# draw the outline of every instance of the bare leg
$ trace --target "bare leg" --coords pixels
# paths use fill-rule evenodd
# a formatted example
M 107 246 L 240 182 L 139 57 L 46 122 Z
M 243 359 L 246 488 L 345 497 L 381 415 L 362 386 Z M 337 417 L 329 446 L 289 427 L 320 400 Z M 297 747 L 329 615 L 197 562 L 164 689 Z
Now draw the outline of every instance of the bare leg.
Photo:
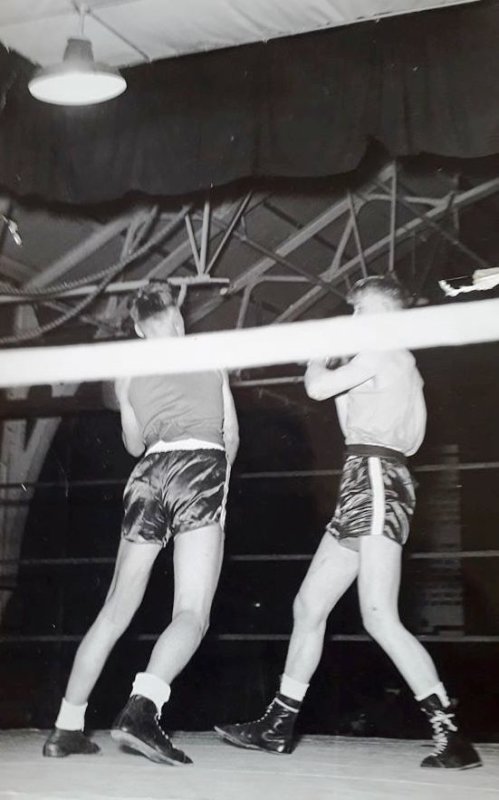
M 338 601 L 356 578 L 358 572 L 359 558 L 357 553 L 339 544 L 330 534 L 326 532 L 317 550 L 295 600 L 293 608 L 294 622 L 285 668 L 285 675 L 305 684 L 309 682 L 317 667 L 322 654 L 327 618 Z
M 416 696 L 426 696 L 439 682 L 439 678 L 430 655 L 420 643 L 401 623 L 398 612 L 398 598 L 400 582 L 402 548 L 397 544 L 383 535 L 362 537 L 360 541 L 360 565 L 358 583 L 360 605 L 364 626 L 368 632 L 389 656 Z
M 190 660 L 197 649 L 208 627 L 212 602 L 218 583 L 223 555 L 224 534 L 219 525 L 215 524 L 176 535 L 174 542 L 174 581 L 175 585 L 172 621 L 157 641 L 151 655 L 146 671 L 162 679 L 165 683 L 170 684 Z
M 294 622 L 280 691 L 260 719 L 251 722 L 216 726 L 215 730 L 226 741 L 236 746 L 278 753 L 290 753 L 293 748 L 293 731 L 303 694 L 301 690 L 305 689 L 316 669 L 322 654 L 327 618 L 336 603 L 357 576 L 359 560 L 358 554 L 340 545 L 330 534 L 326 532 L 317 550 L 294 602 Z M 302 696 L 297 696 L 289 689 L 297 691 Z
M 161 549 L 161 545 L 129 542 L 121 539 L 113 577 L 104 605 L 97 618 L 83 639 L 77 651 L 66 690 L 66 700 L 75 705 L 80 705 L 86 703 L 111 651 L 118 639 L 126 630 L 142 601 L 154 561 Z

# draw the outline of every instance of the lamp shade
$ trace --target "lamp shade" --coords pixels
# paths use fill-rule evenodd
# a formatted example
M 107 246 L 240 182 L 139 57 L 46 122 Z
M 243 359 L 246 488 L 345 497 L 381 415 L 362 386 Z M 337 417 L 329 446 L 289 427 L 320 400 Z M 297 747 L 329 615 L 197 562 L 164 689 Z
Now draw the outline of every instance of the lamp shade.
M 99 103 L 116 97 L 125 91 L 127 84 L 117 69 L 94 61 L 91 42 L 84 38 L 69 38 L 62 63 L 57 65 L 39 69 L 30 81 L 28 87 L 31 94 L 38 100 L 53 104 L 78 106 Z

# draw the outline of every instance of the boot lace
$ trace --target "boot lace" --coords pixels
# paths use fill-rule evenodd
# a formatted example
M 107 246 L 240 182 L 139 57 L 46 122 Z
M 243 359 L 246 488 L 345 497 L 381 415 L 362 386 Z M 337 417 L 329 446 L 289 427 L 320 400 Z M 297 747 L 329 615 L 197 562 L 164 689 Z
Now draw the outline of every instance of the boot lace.
M 444 710 L 436 710 L 430 721 L 433 728 L 433 737 L 435 745 L 435 748 L 433 752 L 434 755 L 439 755 L 446 749 L 448 742 L 448 736 L 449 732 L 456 732 L 457 728 L 454 722 L 454 715 L 451 711 L 446 713 Z
M 241 723 L 236 723 L 235 727 L 239 728 L 246 727 L 250 725 L 255 725 L 265 721 L 273 710 L 276 702 L 275 698 L 267 707 L 265 711 L 261 717 L 251 722 Z
M 164 730 L 160 722 L 160 717 L 159 713 L 154 716 L 155 725 L 159 732 L 162 738 L 166 743 L 170 744 L 171 741 L 170 738 Z

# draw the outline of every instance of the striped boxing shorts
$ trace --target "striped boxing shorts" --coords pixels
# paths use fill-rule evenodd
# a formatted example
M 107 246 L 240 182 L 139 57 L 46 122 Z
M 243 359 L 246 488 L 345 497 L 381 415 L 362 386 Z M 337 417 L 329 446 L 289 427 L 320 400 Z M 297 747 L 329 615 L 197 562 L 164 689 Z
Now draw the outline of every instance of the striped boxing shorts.
M 132 542 L 166 544 L 172 536 L 217 523 L 224 527 L 230 469 L 224 449 L 218 446 L 183 449 L 180 441 L 178 447 L 163 449 L 156 445 L 149 449 L 132 471 L 124 491 L 124 513 L 122 527 L 122 538 Z
M 341 544 L 354 550 L 359 550 L 359 537 L 368 535 L 375 536 L 383 535 L 401 545 L 406 543 L 415 506 L 415 492 L 413 479 L 407 467 L 405 456 L 397 451 L 382 447 L 367 445 L 349 445 L 346 452 L 336 508 L 332 519 L 325 529 Z

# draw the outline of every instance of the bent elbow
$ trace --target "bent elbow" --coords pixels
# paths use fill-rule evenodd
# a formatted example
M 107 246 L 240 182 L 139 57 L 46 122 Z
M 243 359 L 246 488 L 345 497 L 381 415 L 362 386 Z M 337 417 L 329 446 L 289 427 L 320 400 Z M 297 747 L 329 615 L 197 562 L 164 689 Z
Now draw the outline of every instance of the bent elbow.
M 128 453 L 134 457 L 139 458 L 143 453 L 145 448 L 137 446 L 125 445 L 128 452 Z
M 239 437 L 231 436 L 233 437 L 228 437 L 226 440 L 226 445 L 228 449 L 235 453 L 239 450 L 240 441 Z
M 307 396 L 311 399 L 318 401 L 325 399 L 324 393 L 321 391 L 320 386 L 313 382 L 305 380 L 305 389 Z
M 230 464 L 234 463 L 239 447 L 239 437 L 233 437 L 229 438 L 224 438 L 224 445 L 227 458 Z
M 138 442 L 131 441 L 125 436 L 123 436 L 123 442 L 126 449 L 129 454 L 137 458 L 141 456 L 145 450 L 145 446 L 143 442 Z

